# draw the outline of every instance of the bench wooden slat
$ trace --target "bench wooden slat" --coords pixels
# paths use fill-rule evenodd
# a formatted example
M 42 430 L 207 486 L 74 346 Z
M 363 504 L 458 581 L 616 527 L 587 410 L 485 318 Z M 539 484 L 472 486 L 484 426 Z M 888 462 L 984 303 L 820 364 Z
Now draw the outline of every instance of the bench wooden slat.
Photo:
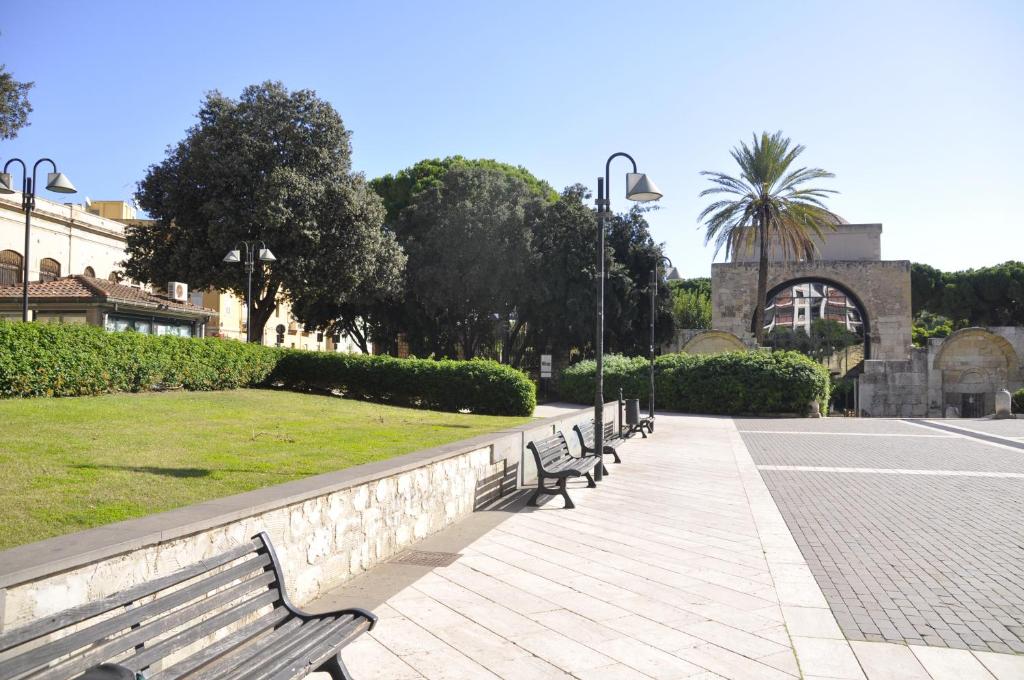
M 228 590 L 204 600 L 201 607 L 197 604 L 169 614 L 129 633 L 99 645 L 39 676 L 39 680 L 54 680 L 71 677 L 133 648 L 158 634 L 170 631 L 195 619 L 197 615 L 201 615 L 238 599 L 239 595 Z M 119 663 L 139 672 L 175 650 L 188 645 L 262 607 L 272 604 L 279 596 L 278 590 L 274 589 L 246 600 L 186 630 L 159 641 L 151 647 L 145 647 Z M 207 632 L 199 635 L 200 630 Z
M 188 586 L 66 636 L 45 644 L 5 663 L 5 673 L 16 675 L 39 665 L 39 659 L 53 659 L 60 658 L 114 634 L 132 628 L 153 616 L 177 607 L 255 572 L 260 571 L 256 577 L 244 582 L 250 591 L 268 585 L 275 580 L 274 573 L 262 571 L 271 563 L 269 556 L 254 554 L 254 558 L 221 572 L 214 573 Z
M 365 622 L 353 620 L 346 621 L 342 616 L 334 624 L 311 639 L 303 646 L 292 651 L 289 660 L 273 673 L 265 673 L 258 676 L 253 680 L 286 680 L 293 677 L 305 669 L 316 669 L 332 657 L 337 638 L 347 640 L 360 632 L 361 627 L 366 625 Z
M 206 672 L 208 665 L 215 663 L 218 659 L 233 654 L 237 650 L 247 645 L 258 645 L 263 643 L 270 634 L 279 631 L 284 634 L 302 624 L 302 620 L 293 616 L 284 607 L 278 607 L 250 624 L 211 644 L 206 646 L 201 650 L 170 667 L 152 675 L 147 675 L 147 680 L 170 680 L 174 678 L 182 678 L 198 671 Z
M 291 650 L 301 646 L 308 640 L 333 623 L 334 618 L 320 618 L 322 619 L 303 620 L 300 626 L 283 635 L 276 631 L 256 648 L 248 647 L 225 659 L 210 671 L 210 675 L 218 680 L 253 680 L 266 673 L 269 667 L 276 669 L 279 663 L 283 663 Z
M 137 585 L 98 601 L 77 606 L 52 615 L 13 630 L 0 636 L 0 651 L 4 651 L 13 647 L 49 634 L 128 604 L 180 583 L 263 548 L 262 540 L 257 538 L 224 553 L 204 560 L 172 574 Z
M 331 651 L 339 637 L 344 637 L 344 631 L 357 625 L 355 621 L 349 617 L 340 617 L 330 621 L 312 634 L 305 637 L 300 644 L 289 647 L 285 652 L 274 658 L 272 664 L 268 664 L 257 673 L 243 678 L 238 678 L 234 680 L 267 680 L 285 673 L 289 677 L 293 677 L 304 668 L 309 667 L 310 669 L 318 667 L 332 655 Z

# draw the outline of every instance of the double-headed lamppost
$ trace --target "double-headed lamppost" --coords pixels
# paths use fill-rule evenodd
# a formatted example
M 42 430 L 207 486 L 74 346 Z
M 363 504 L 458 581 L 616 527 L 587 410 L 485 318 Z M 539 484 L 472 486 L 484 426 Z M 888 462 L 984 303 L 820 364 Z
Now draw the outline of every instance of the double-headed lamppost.
M 277 259 L 263 241 L 243 241 L 225 255 L 223 261 L 227 263 L 238 263 L 243 262 L 242 255 L 243 248 L 245 256 L 244 261 L 247 273 L 246 316 L 246 342 L 252 342 L 252 330 L 253 326 L 252 319 L 252 277 L 255 266 L 255 260 L 270 263 Z
M 666 263 L 670 270 L 673 266 L 671 261 L 667 256 L 661 255 L 655 261 L 654 267 L 651 271 L 650 289 L 651 293 L 650 339 L 649 354 L 650 359 L 649 374 L 650 387 L 649 398 L 649 417 L 650 423 L 649 427 L 653 433 L 655 389 L 655 330 L 656 304 L 659 275 L 659 264 Z
M 46 162 L 53 166 L 53 172 L 48 173 L 46 189 L 59 193 L 76 193 L 77 189 L 63 173 L 58 172 L 56 164 L 50 158 L 43 158 L 36 161 L 32 168 L 32 173 L 30 177 L 25 161 L 18 158 L 12 158 L 7 161 L 0 176 L 0 194 L 12 194 L 16 192 L 13 186 L 13 177 L 8 171 L 11 164 L 16 163 L 21 164 L 23 177 L 22 186 L 22 207 L 25 213 L 25 241 L 23 257 L 23 321 L 29 321 L 29 273 L 30 227 L 31 213 L 35 206 L 36 173 L 40 164 Z
M 598 178 L 597 217 L 597 262 L 598 268 L 597 285 L 597 312 L 595 346 L 596 363 L 594 433 L 594 447 L 599 463 L 594 471 L 595 478 L 599 479 L 603 478 L 603 458 L 604 436 L 603 418 L 604 402 L 603 394 L 604 308 L 605 250 L 604 239 L 607 222 L 611 215 L 610 204 L 610 163 L 617 157 L 623 157 L 629 160 L 632 165 L 632 172 L 626 174 L 626 198 L 633 201 L 646 202 L 660 199 L 663 195 L 653 182 L 644 174 L 638 173 L 635 160 L 626 153 L 618 152 L 611 155 L 606 162 L 605 175 Z

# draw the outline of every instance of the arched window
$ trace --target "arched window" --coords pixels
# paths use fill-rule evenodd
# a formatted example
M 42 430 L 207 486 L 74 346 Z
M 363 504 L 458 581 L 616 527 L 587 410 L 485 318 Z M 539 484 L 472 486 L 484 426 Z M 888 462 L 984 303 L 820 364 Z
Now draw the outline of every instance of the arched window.
M 83 272 L 83 275 L 88 277 L 95 278 L 95 270 L 90 266 L 86 266 Z
M 111 271 L 108 277 L 108 280 L 113 283 L 121 283 L 121 277 L 117 271 Z
M 40 261 L 39 278 L 39 282 L 48 282 L 60 278 L 61 274 L 61 266 L 59 262 L 51 258 L 44 258 Z
M 23 280 L 22 276 L 23 272 L 23 258 L 21 254 L 12 250 L 4 250 L 0 252 L 0 285 L 14 285 L 21 284 Z

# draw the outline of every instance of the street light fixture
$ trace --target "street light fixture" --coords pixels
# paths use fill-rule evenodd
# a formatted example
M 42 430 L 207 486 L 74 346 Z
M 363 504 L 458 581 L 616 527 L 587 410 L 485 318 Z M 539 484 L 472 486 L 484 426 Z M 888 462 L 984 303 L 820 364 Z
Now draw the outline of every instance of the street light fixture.
M 47 162 L 53 167 L 53 171 L 47 174 L 46 190 L 58 193 L 76 193 L 77 189 L 65 175 L 57 170 L 56 164 L 50 158 L 42 158 L 36 161 L 32 168 L 32 173 L 29 177 L 26 163 L 21 158 L 12 158 L 7 161 L 0 176 L 0 194 L 15 194 L 13 176 L 8 172 L 9 166 L 13 163 L 21 164 L 23 177 L 22 186 L 22 207 L 25 213 L 25 242 L 23 262 L 23 321 L 29 321 L 29 271 L 30 227 L 31 213 L 35 208 L 36 173 L 40 164 Z
M 651 295 L 650 340 L 649 354 L 650 358 L 649 375 L 650 382 L 649 401 L 649 428 L 653 433 L 653 427 L 655 415 L 654 409 L 655 391 L 655 329 L 656 307 L 657 289 L 659 277 L 659 264 L 667 263 L 667 271 L 674 267 L 668 256 L 661 255 L 655 261 L 654 268 L 650 271 L 651 277 L 650 285 Z
M 603 458 L 604 436 L 603 416 L 604 406 L 603 390 L 604 310 L 605 249 L 604 240 L 607 221 L 611 214 L 610 207 L 610 164 L 616 157 L 623 157 L 629 160 L 632 165 L 632 172 L 626 175 L 626 198 L 633 201 L 646 202 L 660 199 L 663 195 L 654 183 L 645 174 L 639 173 L 634 159 L 626 153 L 618 152 L 611 155 L 606 162 L 604 177 L 598 177 L 597 216 L 597 262 L 598 268 L 597 285 L 597 309 L 595 351 L 596 358 L 594 432 L 594 448 L 600 462 L 594 471 L 595 478 L 599 480 L 603 477 Z
M 226 263 L 243 263 L 242 254 L 244 248 L 245 257 L 244 261 L 247 273 L 246 316 L 246 342 L 252 342 L 252 276 L 254 271 L 256 259 L 269 263 L 278 260 L 262 241 L 243 241 L 238 244 L 225 255 L 222 261 Z M 257 244 L 261 247 L 256 248 Z

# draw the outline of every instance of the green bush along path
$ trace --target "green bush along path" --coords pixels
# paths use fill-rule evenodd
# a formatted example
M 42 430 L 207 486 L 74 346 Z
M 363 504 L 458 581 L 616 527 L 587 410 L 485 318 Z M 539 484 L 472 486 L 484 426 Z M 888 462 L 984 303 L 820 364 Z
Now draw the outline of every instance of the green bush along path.
M 3 444 L 0 454 L 0 550 L 41 539 L 386 458 L 527 422 L 528 418 L 472 415 L 403 408 L 285 391 L 243 389 L 214 392 L 143 393 L 55 399 L 0 399 Z
M 733 415 L 782 413 L 803 414 L 812 400 L 817 400 L 822 409 L 827 407 L 830 389 L 829 373 L 825 367 L 802 354 L 792 351 L 730 352 L 703 355 L 669 354 L 658 357 L 655 362 L 655 401 L 658 408 L 683 412 Z M 626 398 L 639 398 L 645 404 L 649 393 L 649 362 L 645 357 L 605 356 L 604 371 L 605 399 L 615 399 L 621 387 Z M 596 363 L 592 360 L 584 360 L 564 370 L 560 382 L 560 395 L 564 400 L 579 403 L 593 402 Z

